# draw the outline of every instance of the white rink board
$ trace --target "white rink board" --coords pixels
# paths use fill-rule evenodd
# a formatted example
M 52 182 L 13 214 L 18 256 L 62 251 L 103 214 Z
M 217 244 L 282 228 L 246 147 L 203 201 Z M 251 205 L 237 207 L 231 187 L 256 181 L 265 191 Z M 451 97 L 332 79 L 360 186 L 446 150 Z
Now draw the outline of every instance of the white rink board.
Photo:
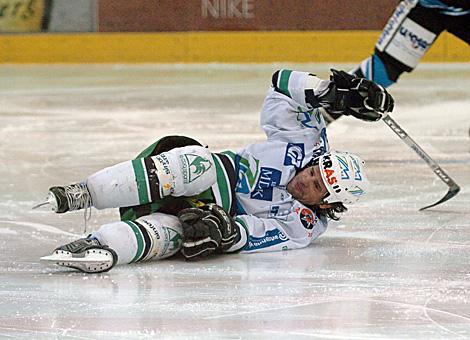
M 365 158 L 373 186 L 367 200 L 351 208 L 339 223 L 332 223 L 327 232 L 313 245 L 305 249 L 278 253 L 225 256 L 202 262 L 188 263 L 180 258 L 115 268 L 107 274 L 88 275 L 41 265 L 38 260 L 57 246 L 72 240 L 83 232 L 83 216 L 81 212 L 62 215 L 30 208 L 44 197 L 49 186 L 74 182 L 103 167 L 132 158 L 157 138 L 169 134 L 185 134 L 202 140 L 214 150 L 233 149 L 265 138 L 258 125 L 258 114 L 273 72 L 281 66 L 310 71 L 326 78 L 330 65 L 158 65 L 136 66 L 0 66 L 0 331 L 0 338 L 128 339 L 133 338 L 208 339 L 470 339 L 470 64 L 422 65 L 390 90 L 396 99 L 395 119 L 448 173 L 462 188 L 461 193 L 447 203 L 424 212 L 418 212 L 419 208 L 440 199 L 448 189 L 417 156 L 382 122 L 368 124 L 346 116 L 329 128 L 329 140 L 334 148 L 356 152 Z M 93 211 L 91 223 L 93 228 L 118 218 L 117 211 Z

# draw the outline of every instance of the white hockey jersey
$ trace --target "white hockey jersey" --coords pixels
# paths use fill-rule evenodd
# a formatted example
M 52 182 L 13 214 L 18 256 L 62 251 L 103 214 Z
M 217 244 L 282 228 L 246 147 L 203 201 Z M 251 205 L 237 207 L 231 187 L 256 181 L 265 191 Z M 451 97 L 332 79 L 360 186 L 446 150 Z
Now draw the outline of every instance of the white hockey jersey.
M 325 122 L 322 115 L 323 108 L 315 108 L 306 102 L 305 95 L 306 88 L 311 88 L 316 96 L 325 92 L 329 82 L 321 80 L 307 73 L 287 70 L 281 70 L 266 97 L 261 112 L 261 125 L 267 136 L 267 141 L 250 145 L 235 154 L 225 153 L 233 159 L 238 177 L 236 189 L 237 210 L 236 223 L 240 226 L 241 240 L 231 247 L 229 251 L 254 252 L 273 251 L 306 247 L 327 229 L 327 219 L 316 215 L 311 209 L 293 198 L 286 190 L 286 186 L 299 169 L 303 168 L 313 159 L 329 151 Z

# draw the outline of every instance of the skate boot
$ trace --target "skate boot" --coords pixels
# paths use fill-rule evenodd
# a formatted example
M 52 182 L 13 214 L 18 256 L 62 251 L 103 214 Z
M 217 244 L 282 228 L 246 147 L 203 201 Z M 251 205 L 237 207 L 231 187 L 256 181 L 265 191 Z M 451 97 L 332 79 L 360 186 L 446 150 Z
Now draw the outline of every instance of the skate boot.
M 68 211 L 72 211 L 86 208 L 91 207 L 92 203 L 90 194 L 85 183 L 77 183 L 72 185 L 64 186 L 55 186 L 50 188 L 46 201 L 33 207 L 33 209 L 45 205 L 52 205 L 52 210 L 58 213 L 64 213 Z
M 118 258 L 116 252 L 112 249 L 105 245 L 101 245 L 99 241 L 95 238 L 87 237 L 89 238 L 82 238 L 62 246 L 55 249 L 52 255 L 41 257 L 42 261 L 55 263 L 57 265 L 77 269 L 83 272 L 90 273 L 99 273 L 109 271 L 117 262 Z

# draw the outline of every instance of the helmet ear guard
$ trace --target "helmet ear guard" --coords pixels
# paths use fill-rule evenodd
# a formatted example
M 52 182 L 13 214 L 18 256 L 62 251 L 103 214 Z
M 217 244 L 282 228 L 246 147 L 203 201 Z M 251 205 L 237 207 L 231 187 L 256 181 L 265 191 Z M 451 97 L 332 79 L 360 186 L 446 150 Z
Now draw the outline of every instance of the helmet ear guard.
M 329 193 L 324 197 L 323 202 L 327 204 L 338 202 L 346 204 L 352 204 L 358 201 L 367 191 L 369 187 L 369 182 L 366 177 L 364 169 L 366 164 L 358 155 L 346 152 L 333 151 L 319 156 L 319 166 L 322 179 Z

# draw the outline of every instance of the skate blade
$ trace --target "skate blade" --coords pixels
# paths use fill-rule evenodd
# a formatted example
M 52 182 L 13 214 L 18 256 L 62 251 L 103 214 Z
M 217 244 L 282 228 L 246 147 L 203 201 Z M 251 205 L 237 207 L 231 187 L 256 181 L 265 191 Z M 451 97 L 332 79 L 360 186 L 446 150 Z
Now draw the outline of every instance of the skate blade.
M 49 205 L 52 211 L 57 211 L 57 202 L 51 194 L 52 193 L 49 193 L 45 200 L 46 201 L 44 201 L 33 206 L 32 209 L 37 209 L 44 206 L 48 206 Z
M 50 203 L 51 202 L 48 201 L 44 202 L 37 204 L 32 207 L 33 210 L 41 207 L 46 205 L 50 205 Z
M 42 257 L 39 259 L 43 262 L 52 263 L 61 266 L 77 269 L 87 273 L 98 273 L 107 271 L 112 268 L 114 264 L 114 260 L 111 252 L 103 249 L 89 249 L 82 253 L 78 254 L 74 254 L 67 251 L 57 250 L 51 255 Z

